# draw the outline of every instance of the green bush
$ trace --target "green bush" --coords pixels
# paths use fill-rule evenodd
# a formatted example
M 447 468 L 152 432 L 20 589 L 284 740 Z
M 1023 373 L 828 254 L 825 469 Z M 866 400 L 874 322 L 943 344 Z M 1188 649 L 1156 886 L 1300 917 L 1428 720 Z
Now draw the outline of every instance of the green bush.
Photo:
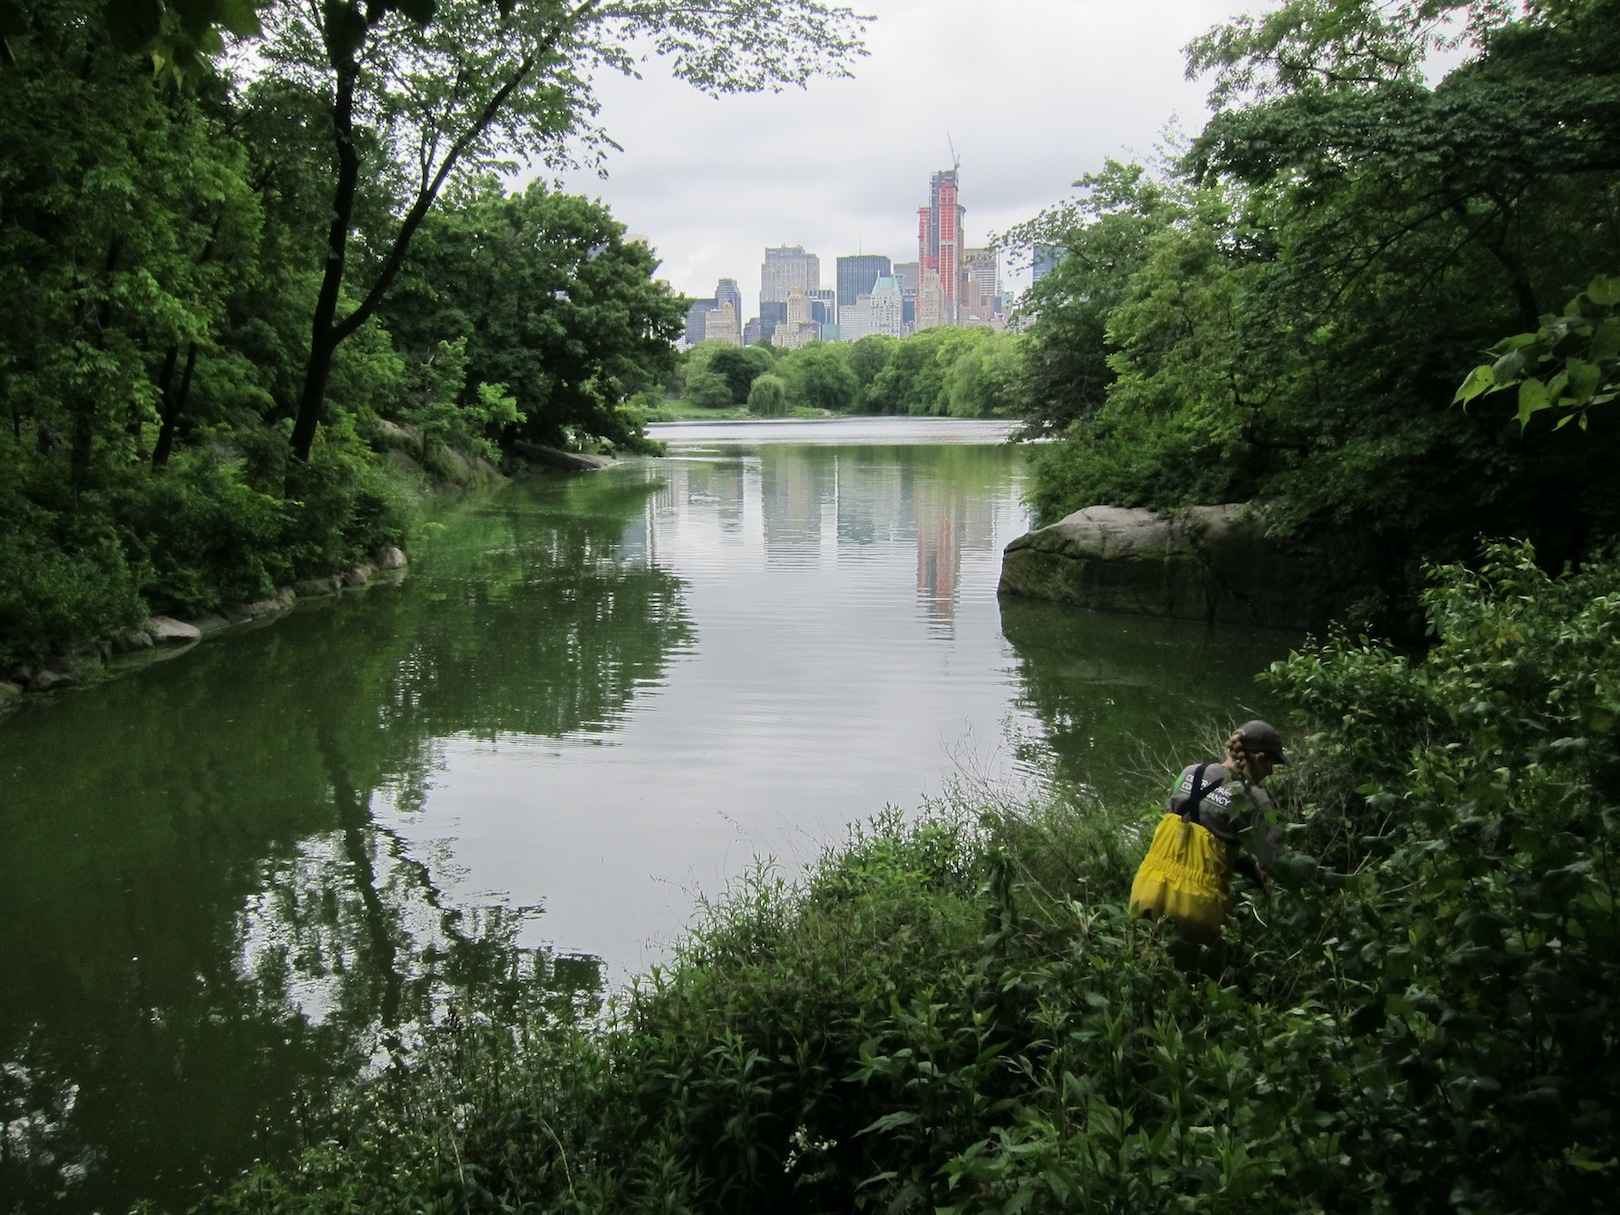
M 228 602 L 249 601 L 271 593 L 278 582 L 285 582 L 290 569 L 280 551 L 285 525 L 280 497 L 257 490 L 245 478 L 242 462 L 208 449 L 178 452 L 165 469 L 154 472 L 140 465 L 130 469 L 92 505 L 124 532 L 126 548 L 142 572 L 140 592 L 153 612 L 193 615 Z
M 329 574 L 363 560 L 384 546 L 402 544 L 414 506 L 409 493 L 365 448 L 338 435 L 319 445 L 308 465 L 288 461 L 282 436 L 245 429 L 234 434 L 230 448 L 208 446 L 178 451 L 163 470 L 138 464 L 104 468 L 94 487 L 75 495 L 40 462 L 15 461 L 0 500 L 0 670 L 58 655 L 136 624 L 150 613 L 197 614 L 223 604 L 257 599 L 297 577 Z
M 750 413 L 762 417 L 781 417 L 787 413 L 787 386 L 785 381 L 773 374 L 762 374 L 753 381 L 747 399 L 747 406 Z
M 403 543 L 412 507 L 406 491 L 365 449 L 330 439 L 316 447 L 308 463 L 290 463 L 287 469 L 284 550 L 294 577 L 324 575 L 362 561 L 382 547 Z
M 138 589 L 138 578 L 107 520 L 79 518 L 53 513 L 10 494 L 0 498 L 0 674 L 23 662 L 36 662 L 139 622 L 147 614 Z

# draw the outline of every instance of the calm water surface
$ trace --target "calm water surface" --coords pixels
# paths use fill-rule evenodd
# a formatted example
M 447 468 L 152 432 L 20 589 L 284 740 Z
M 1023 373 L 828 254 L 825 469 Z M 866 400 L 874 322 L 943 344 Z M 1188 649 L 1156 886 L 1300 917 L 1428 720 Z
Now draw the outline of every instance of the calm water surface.
M 416 545 L 405 581 L 307 604 L 268 626 L 228 633 L 94 690 L 31 700 L 0 724 L 0 1209 L 120 1210 L 143 1196 L 180 1205 L 208 1180 L 285 1149 L 296 1097 L 379 1059 L 390 1028 L 430 1017 L 454 985 L 542 983 L 560 1003 L 581 1004 L 666 954 L 695 902 L 761 854 L 794 869 L 888 803 L 910 810 L 962 777 L 1018 785 L 1056 772 L 1118 797 L 1148 798 L 1142 749 L 1170 758 L 1218 722 L 1265 710 L 1251 676 L 1288 647 L 1287 635 L 1111 617 L 995 597 L 1002 546 L 1027 528 L 1021 457 L 989 423 L 874 421 L 664 427 L 671 455 L 577 479 L 532 478 L 455 508 Z

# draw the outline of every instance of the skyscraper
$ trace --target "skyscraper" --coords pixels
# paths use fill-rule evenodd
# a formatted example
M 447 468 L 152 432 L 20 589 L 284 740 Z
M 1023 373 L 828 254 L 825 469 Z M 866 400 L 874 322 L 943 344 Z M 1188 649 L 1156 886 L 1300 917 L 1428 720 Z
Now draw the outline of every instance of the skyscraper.
M 766 313 L 763 304 L 786 301 L 795 285 L 807 293 L 821 289 L 818 255 L 806 252 L 802 246 L 766 247 L 761 277 L 762 318 Z
M 972 321 L 991 323 L 996 317 L 1000 302 L 1000 284 L 998 259 L 994 251 L 987 248 L 971 248 L 963 251 L 958 302 L 958 322 L 965 323 Z
M 936 172 L 930 178 L 930 204 L 919 208 L 919 264 L 923 277 L 931 270 L 937 274 L 944 293 L 943 324 L 955 323 L 965 209 L 958 201 L 958 172 L 954 166 L 952 170 Z
M 742 296 L 736 280 L 731 278 L 722 278 L 718 280 L 715 296 L 717 307 L 727 301 L 731 302 L 735 315 L 740 319 L 743 314 L 743 307 Z
M 840 310 L 853 305 L 861 294 L 871 294 L 878 279 L 890 276 L 892 272 L 890 259 L 882 255 L 855 255 L 839 257 L 836 261 L 837 301 Z

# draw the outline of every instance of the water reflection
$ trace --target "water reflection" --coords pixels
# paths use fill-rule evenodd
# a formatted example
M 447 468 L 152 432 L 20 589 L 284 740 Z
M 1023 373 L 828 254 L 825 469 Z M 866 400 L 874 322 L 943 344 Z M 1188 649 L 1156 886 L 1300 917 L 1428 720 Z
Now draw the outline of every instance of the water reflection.
M 463 516 L 424 560 L 429 572 L 403 586 L 306 607 L 269 627 L 206 644 L 183 661 L 160 664 L 88 693 L 28 704 L 0 732 L 0 876 L 8 930 L 0 936 L 0 1206 L 121 1209 L 140 1196 L 183 1206 L 198 1184 L 284 1146 L 294 1107 L 369 1061 L 456 990 L 478 989 L 485 1000 L 515 1000 L 523 989 L 546 991 L 557 1014 L 593 1008 L 602 988 L 601 962 L 518 946 L 531 907 L 445 895 L 460 879 L 448 848 L 413 846 L 397 827 L 420 813 L 449 736 L 564 735 L 616 720 L 688 637 L 678 579 L 621 543 L 644 509 L 650 486 L 601 484 L 544 504 L 518 493 Z
M 1021 703 L 1044 727 L 1040 741 L 1023 745 L 1056 755 L 1065 777 L 1114 797 L 1146 797 L 1164 772 L 1216 747 L 1225 731 L 1245 717 L 1274 716 L 1278 707 L 1251 678 L 1285 651 L 1292 635 L 1269 630 L 1210 627 L 1196 623 L 1089 612 L 1057 604 L 1009 597 L 1001 600 L 1001 628 L 1015 655 Z
M 666 528 L 708 523 L 740 547 L 747 544 L 751 529 L 758 535 L 767 566 L 810 569 L 829 563 L 890 560 L 898 544 L 914 549 L 916 600 L 936 636 L 950 637 L 960 601 L 964 551 L 997 558 L 1010 515 L 1023 516 L 1008 480 L 1009 454 L 996 446 L 947 444 L 928 448 L 804 446 L 766 444 L 680 447 L 661 474 L 668 482 L 656 501 Z M 650 535 L 661 525 L 657 511 L 648 518 Z

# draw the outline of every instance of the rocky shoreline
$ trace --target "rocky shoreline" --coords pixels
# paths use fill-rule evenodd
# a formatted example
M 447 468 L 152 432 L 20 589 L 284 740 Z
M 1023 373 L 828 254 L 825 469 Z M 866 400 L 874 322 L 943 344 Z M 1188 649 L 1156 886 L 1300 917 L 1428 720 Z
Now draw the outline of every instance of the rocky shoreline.
M 103 675 L 116 658 L 154 650 L 184 651 L 209 634 L 283 614 L 302 598 L 318 598 L 381 581 L 398 582 L 408 563 L 403 550 L 391 546 L 379 552 L 371 562 L 360 563 L 336 575 L 301 580 L 277 590 L 276 594 L 253 602 L 222 605 L 215 610 L 185 622 L 168 616 L 152 616 L 140 625 L 38 664 L 21 664 L 0 676 L 0 711 L 21 701 L 25 695 L 69 687 Z
M 1304 543 L 1271 535 L 1267 508 L 1262 502 L 1190 507 L 1165 515 L 1146 509 L 1095 504 L 1017 538 L 1005 547 L 998 593 L 1049 600 L 1100 611 L 1292 630 L 1325 630 L 1367 591 L 1361 572 L 1366 556 L 1341 539 Z

